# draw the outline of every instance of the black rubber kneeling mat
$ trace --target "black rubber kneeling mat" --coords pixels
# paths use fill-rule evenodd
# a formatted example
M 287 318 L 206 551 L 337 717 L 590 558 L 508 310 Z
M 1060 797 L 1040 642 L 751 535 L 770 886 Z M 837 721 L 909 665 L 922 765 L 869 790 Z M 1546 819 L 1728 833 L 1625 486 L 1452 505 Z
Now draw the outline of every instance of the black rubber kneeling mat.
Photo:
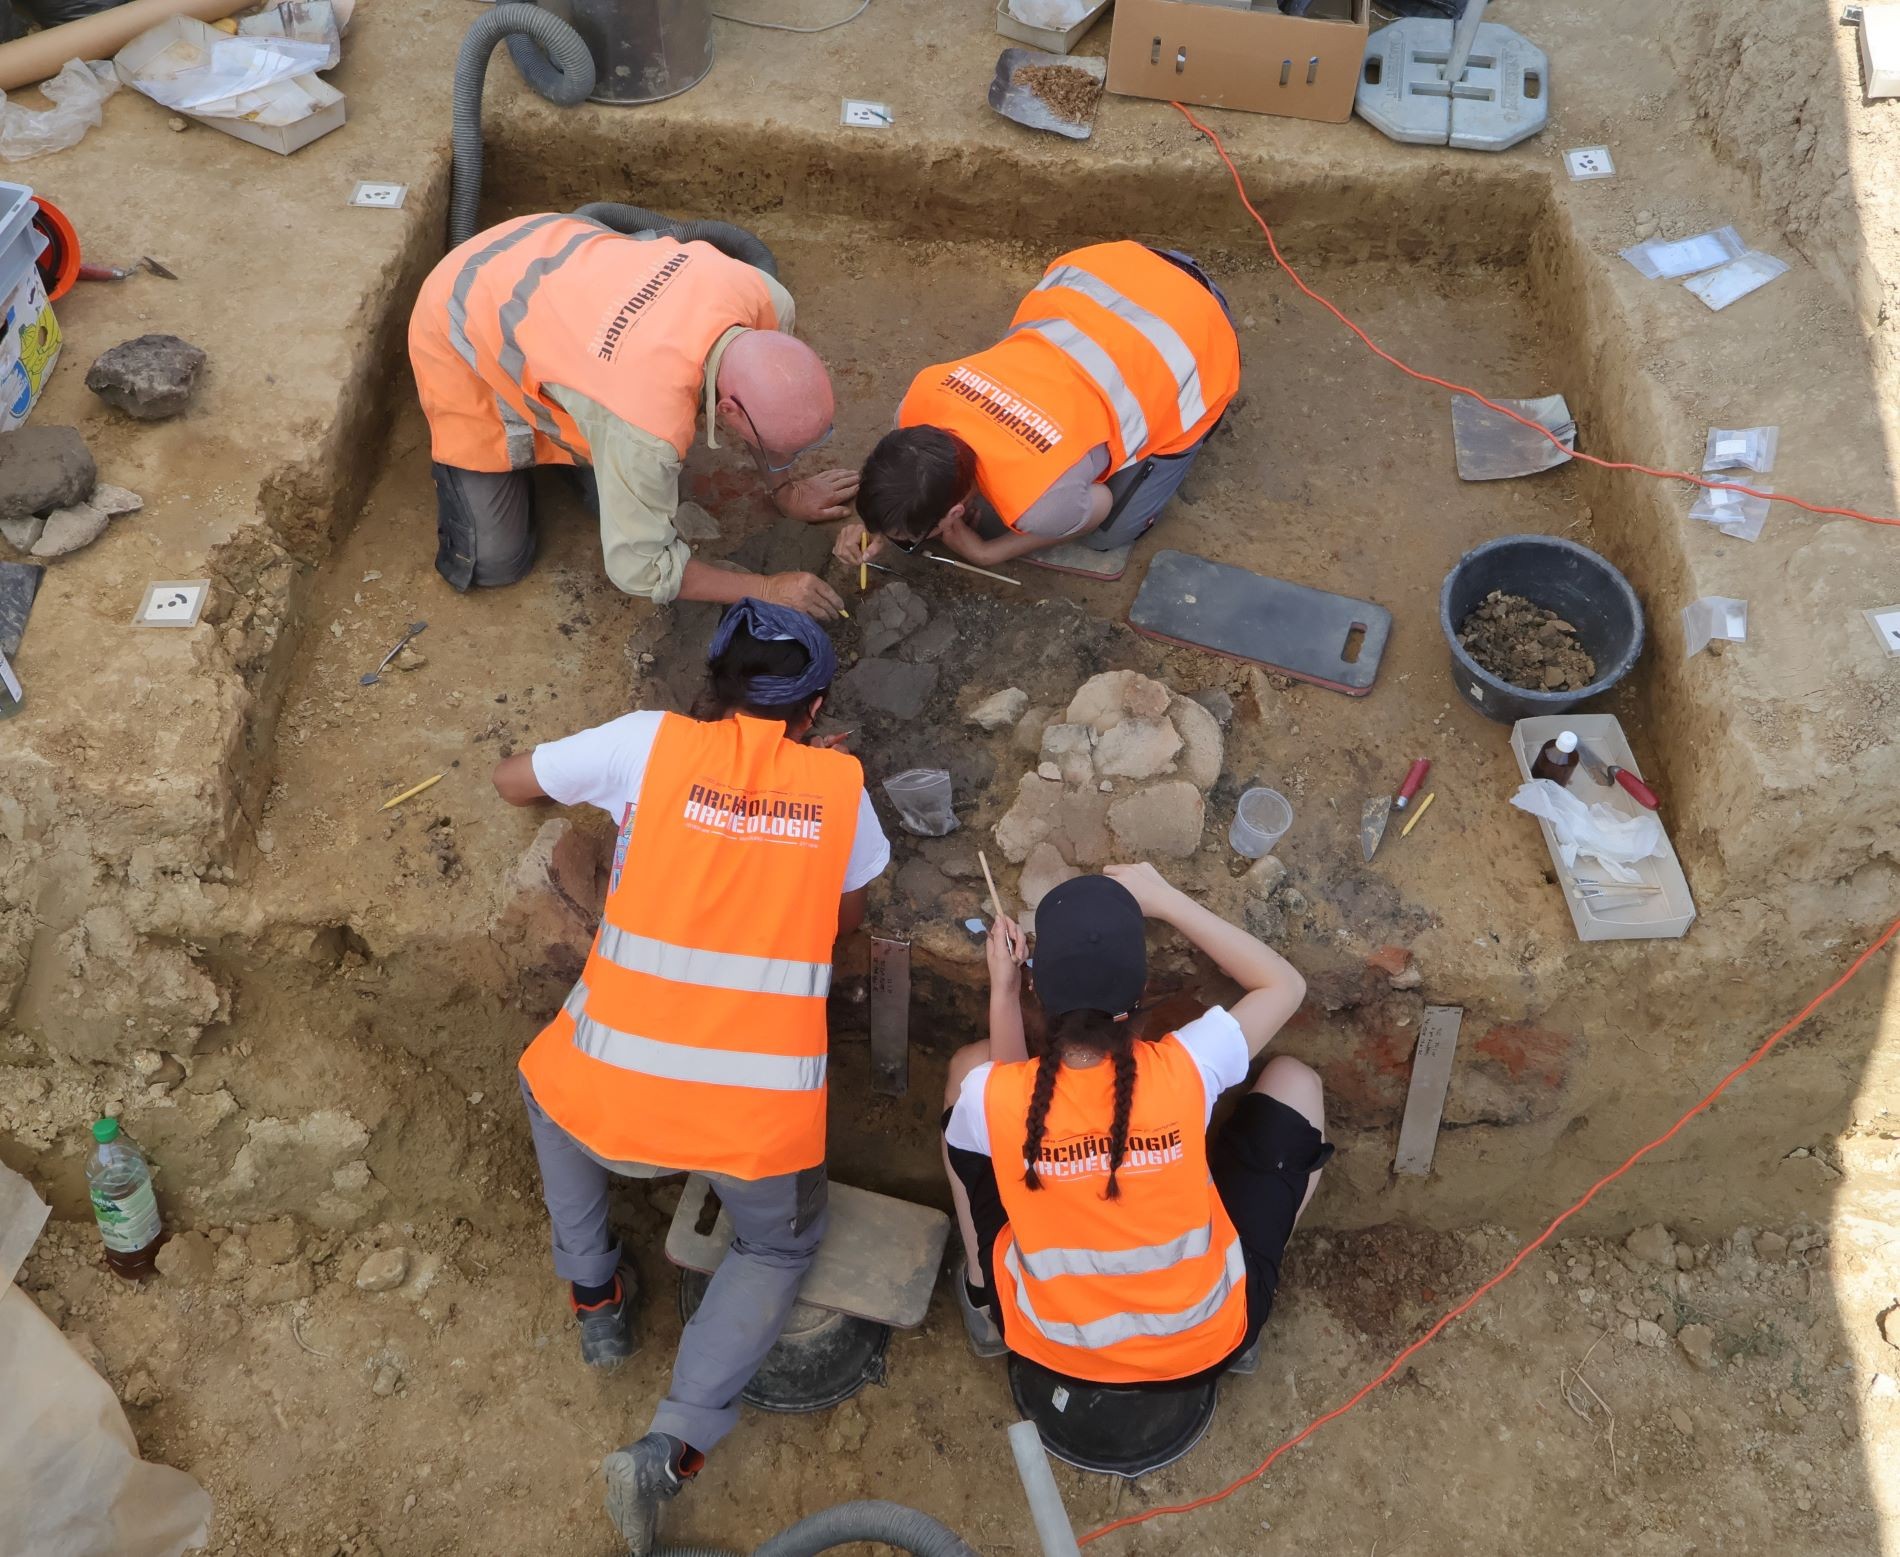
M 1163 550 L 1154 557 L 1130 611 L 1129 624 L 1139 633 L 1254 663 L 1350 696 L 1364 696 L 1372 689 L 1390 632 L 1391 612 L 1374 603 L 1317 590 L 1174 550 Z

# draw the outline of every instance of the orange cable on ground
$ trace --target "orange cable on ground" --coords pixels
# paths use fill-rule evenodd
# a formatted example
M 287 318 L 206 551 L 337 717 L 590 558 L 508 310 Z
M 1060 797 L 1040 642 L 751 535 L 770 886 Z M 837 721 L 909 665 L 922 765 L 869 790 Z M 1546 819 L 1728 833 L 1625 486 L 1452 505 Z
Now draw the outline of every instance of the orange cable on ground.
M 1660 479 L 1685 481 L 1706 489 L 1732 491 L 1791 505 L 1818 515 L 1841 516 L 1880 525 L 1900 527 L 1900 518 L 1875 516 L 1849 508 L 1813 504 L 1787 494 L 1765 491 L 1737 482 L 1713 481 L 1691 473 L 1650 467 L 1639 463 L 1607 460 L 1569 447 L 1543 426 L 1468 387 L 1415 369 L 1377 345 L 1370 336 L 1338 307 L 1307 285 L 1282 254 L 1270 226 L 1249 199 L 1241 175 L 1217 133 L 1177 101 L 1171 105 L 1200 133 L 1210 141 L 1231 174 L 1242 204 L 1260 227 L 1276 262 L 1303 294 L 1327 310 L 1377 356 L 1415 380 L 1472 397 L 1486 407 L 1534 431 L 1576 459 L 1605 470 L 1632 471 Z
M 1759 1046 L 1662 1134 L 1636 1150 L 1612 1171 L 1597 1180 L 1578 1200 L 1554 1218 L 1536 1238 L 1519 1250 L 1506 1266 L 1432 1324 L 1430 1328 L 1400 1352 L 1386 1368 L 1342 1404 L 1316 1418 L 1272 1450 L 1256 1468 L 1219 1491 L 1185 1503 L 1159 1507 L 1113 1521 L 1079 1538 L 1078 1545 L 1087 1545 L 1115 1531 L 1149 1521 L 1162 1515 L 1188 1513 L 1219 1502 L 1261 1477 L 1282 1455 L 1351 1409 L 1392 1378 L 1407 1361 L 1434 1340 L 1455 1319 L 1469 1312 L 1486 1294 L 1506 1280 L 1567 1221 L 1587 1206 L 1603 1189 L 1622 1177 L 1639 1161 L 1671 1140 L 1695 1117 L 1710 1108 L 1735 1080 L 1758 1064 L 1784 1038 L 1837 993 L 1900 932 L 1900 919 L 1896 919 L 1845 971 Z

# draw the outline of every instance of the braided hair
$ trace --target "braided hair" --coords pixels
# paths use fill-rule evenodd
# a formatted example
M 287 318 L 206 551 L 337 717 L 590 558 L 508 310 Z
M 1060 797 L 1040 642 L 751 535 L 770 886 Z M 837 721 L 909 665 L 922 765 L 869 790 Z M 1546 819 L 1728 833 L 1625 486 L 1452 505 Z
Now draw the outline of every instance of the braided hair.
M 1126 1152 L 1137 1072 L 1131 1027 L 1099 1011 L 1074 1011 L 1054 1019 L 1039 1061 L 1026 1119 L 1024 1184 L 1033 1191 L 1043 1187 L 1037 1168 L 1064 1047 L 1083 1048 L 1106 1054 L 1113 1066 L 1114 1111 L 1109 1134 L 1109 1175 L 1104 1199 L 1119 1200 L 1118 1173 Z

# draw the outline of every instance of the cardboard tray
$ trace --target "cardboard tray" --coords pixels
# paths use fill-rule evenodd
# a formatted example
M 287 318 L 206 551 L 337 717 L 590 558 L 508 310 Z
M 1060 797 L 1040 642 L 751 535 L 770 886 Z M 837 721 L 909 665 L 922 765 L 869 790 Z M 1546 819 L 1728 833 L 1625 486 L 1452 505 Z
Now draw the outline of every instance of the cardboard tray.
M 1369 0 L 1338 0 L 1339 17 L 1285 16 L 1268 0 L 1258 9 L 1192 0 L 1118 0 L 1109 58 L 1108 90 L 1119 94 L 1330 122 L 1344 122 L 1351 116 L 1370 28 Z
M 1682 937 L 1696 917 L 1696 909 L 1684 874 L 1665 829 L 1661 853 L 1633 865 L 1644 883 L 1661 886 L 1664 890 L 1632 901 L 1626 906 L 1602 908 L 1570 897 L 1577 873 L 1561 863 L 1550 823 L 1537 819 L 1580 941 Z M 1529 782 L 1531 766 L 1545 742 L 1568 729 L 1601 760 L 1642 776 L 1615 716 L 1571 713 L 1517 720 L 1510 741 L 1523 779 Z M 1603 803 L 1626 815 L 1641 809 L 1618 785 L 1601 785 L 1584 770 L 1571 781 L 1570 791 L 1587 803 Z M 1594 864 L 1581 862 L 1585 875 L 1600 875 Z
M 1098 0 L 1077 23 L 1065 30 L 1034 26 L 1018 19 L 1009 12 L 1009 0 L 997 0 L 995 30 L 1001 35 L 1053 54 L 1070 54 L 1080 40 L 1112 5 L 1115 0 Z

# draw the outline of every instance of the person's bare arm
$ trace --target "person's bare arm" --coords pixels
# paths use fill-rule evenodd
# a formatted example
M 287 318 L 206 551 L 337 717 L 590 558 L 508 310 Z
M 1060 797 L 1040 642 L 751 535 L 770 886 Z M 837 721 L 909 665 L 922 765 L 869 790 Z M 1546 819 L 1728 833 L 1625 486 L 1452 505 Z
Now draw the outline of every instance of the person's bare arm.
M 534 772 L 530 752 L 520 752 L 500 760 L 493 770 L 492 781 L 496 790 L 503 800 L 514 806 L 526 806 L 546 801 L 550 798 L 542 788 Z
M 1145 915 L 1168 923 L 1213 960 L 1246 992 L 1228 1011 L 1241 1028 L 1251 1055 L 1257 1055 L 1300 1007 L 1307 989 L 1302 975 L 1277 952 L 1239 926 L 1233 925 L 1168 883 L 1151 864 L 1111 865 L 1104 872 L 1132 892 Z
M 856 932 L 864 921 L 867 888 L 861 887 L 841 894 L 837 940 L 841 942 Z
M 992 926 L 986 945 L 986 961 L 990 975 L 989 1026 L 990 1057 L 998 1063 L 1010 1063 L 1028 1058 L 1022 1011 L 1022 969 L 1027 953 L 1027 943 L 1021 928 L 1006 915 L 998 917 Z
M 1114 504 L 1106 485 L 1098 482 L 1089 488 L 1087 517 L 1079 527 L 1059 536 L 1045 536 L 1012 529 L 993 539 L 983 540 L 961 517 L 946 522 L 938 534 L 944 544 L 964 559 L 984 566 L 1009 561 L 1079 539 L 1099 529 Z
M 725 570 L 694 558 L 685 563 L 678 599 L 728 604 L 748 596 L 791 607 L 822 621 L 838 615 L 843 602 L 829 585 L 812 573 L 796 572 L 771 575 Z

